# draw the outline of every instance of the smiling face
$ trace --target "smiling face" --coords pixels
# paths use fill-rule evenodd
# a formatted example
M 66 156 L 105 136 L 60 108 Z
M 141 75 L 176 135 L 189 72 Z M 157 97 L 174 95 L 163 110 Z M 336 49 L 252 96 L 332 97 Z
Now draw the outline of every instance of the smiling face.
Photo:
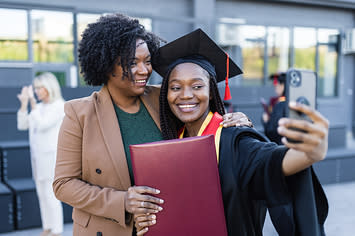
M 193 127 L 193 129 L 198 131 L 209 112 L 210 91 L 209 78 L 209 74 L 202 68 L 198 65 L 191 63 L 183 63 L 177 65 L 171 72 L 169 77 L 167 99 L 170 108 L 173 114 L 187 126 L 185 127 Z
M 149 78 L 152 72 L 151 57 L 147 44 L 141 39 L 136 39 L 136 48 L 135 57 L 130 67 L 132 77 L 126 78 L 123 79 L 123 71 L 121 65 L 115 65 L 112 74 L 109 75 L 109 84 L 113 87 L 118 90 L 119 94 L 124 96 L 133 97 L 142 95 L 143 93 Z

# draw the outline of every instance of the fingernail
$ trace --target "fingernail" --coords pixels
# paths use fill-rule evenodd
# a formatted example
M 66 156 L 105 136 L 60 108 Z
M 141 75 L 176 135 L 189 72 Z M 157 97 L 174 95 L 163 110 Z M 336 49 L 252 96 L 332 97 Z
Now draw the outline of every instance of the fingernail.
M 164 203 L 164 200 L 160 199 L 159 201 L 160 203 Z
M 282 127 L 278 127 L 277 129 L 278 133 L 282 134 L 284 132 L 284 128 Z
M 152 224 L 156 224 L 156 220 L 154 220 L 153 219 Z
M 284 119 L 280 119 L 278 122 L 279 125 L 282 125 L 286 123 Z
M 152 215 L 151 218 L 152 220 L 156 219 L 156 215 Z
M 158 207 L 158 210 L 161 211 L 164 209 L 162 207 Z
M 160 190 L 156 189 L 155 191 L 158 195 L 160 192 Z
M 147 227 L 143 230 L 148 231 L 148 227 Z

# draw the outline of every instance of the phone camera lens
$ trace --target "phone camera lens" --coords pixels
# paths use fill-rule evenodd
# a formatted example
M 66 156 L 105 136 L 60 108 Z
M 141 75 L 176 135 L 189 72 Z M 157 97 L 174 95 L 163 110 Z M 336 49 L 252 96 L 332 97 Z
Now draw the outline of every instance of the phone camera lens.
M 291 74 L 291 78 L 290 82 L 291 86 L 298 87 L 300 84 L 300 78 L 296 72 L 292 72 Z

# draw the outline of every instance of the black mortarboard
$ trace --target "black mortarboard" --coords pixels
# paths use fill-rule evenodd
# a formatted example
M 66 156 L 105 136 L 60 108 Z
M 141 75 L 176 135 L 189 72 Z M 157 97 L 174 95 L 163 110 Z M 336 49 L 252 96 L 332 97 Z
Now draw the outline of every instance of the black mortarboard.
M 231 99 L 228 84 L 228 78 L 233 77 L 242 73 L 241 69 L 229 58 L 228 54 L 223 51 L 207 34 L 200 29 L 198 29 L 181 37 L 159 48 L 158 53 L 153 62 L 153 68 L 163 77 L 165 77 L 171 68 L 171 64 L 181 58 L 185 58 L 193 56 L 201 56 L 214 66 L 217 82 L 220 82 L 226 79 L 226 92 L 224 101 Z
M 275 85 L 278 83 L 276 82 L 284 84 L 286 81 L 286 73 L 282 73 L 284 72 L 280 73 L 271 74 L 269 78 L 272 80 L 273 80 L 273 84 Z

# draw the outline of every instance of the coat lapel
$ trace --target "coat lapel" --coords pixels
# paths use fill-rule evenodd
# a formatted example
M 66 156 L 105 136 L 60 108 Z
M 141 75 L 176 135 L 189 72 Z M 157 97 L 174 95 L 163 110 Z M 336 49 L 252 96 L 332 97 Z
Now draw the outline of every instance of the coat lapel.
M 117 118 L 110 95 L 106 86 L 103 86 L 101 90 L 97 94 L 96 100 L 94 104 L 97 112 L 98 121 L 102 132 L 103 138 L 105 143 L 112 162 L 123 187 L 126 189 L 131 185 L 126 157 L 123 144 L 120 130 Z
M 161 129 L 160 125 L 159 108 L 159 99 L 160 89 L 159 87 L 151 86 L 147 86 L 145 90 L 145 93 L 141 96 L 141 100 L 147 109 L 150 115 L 156 124 L 160 131 Z

